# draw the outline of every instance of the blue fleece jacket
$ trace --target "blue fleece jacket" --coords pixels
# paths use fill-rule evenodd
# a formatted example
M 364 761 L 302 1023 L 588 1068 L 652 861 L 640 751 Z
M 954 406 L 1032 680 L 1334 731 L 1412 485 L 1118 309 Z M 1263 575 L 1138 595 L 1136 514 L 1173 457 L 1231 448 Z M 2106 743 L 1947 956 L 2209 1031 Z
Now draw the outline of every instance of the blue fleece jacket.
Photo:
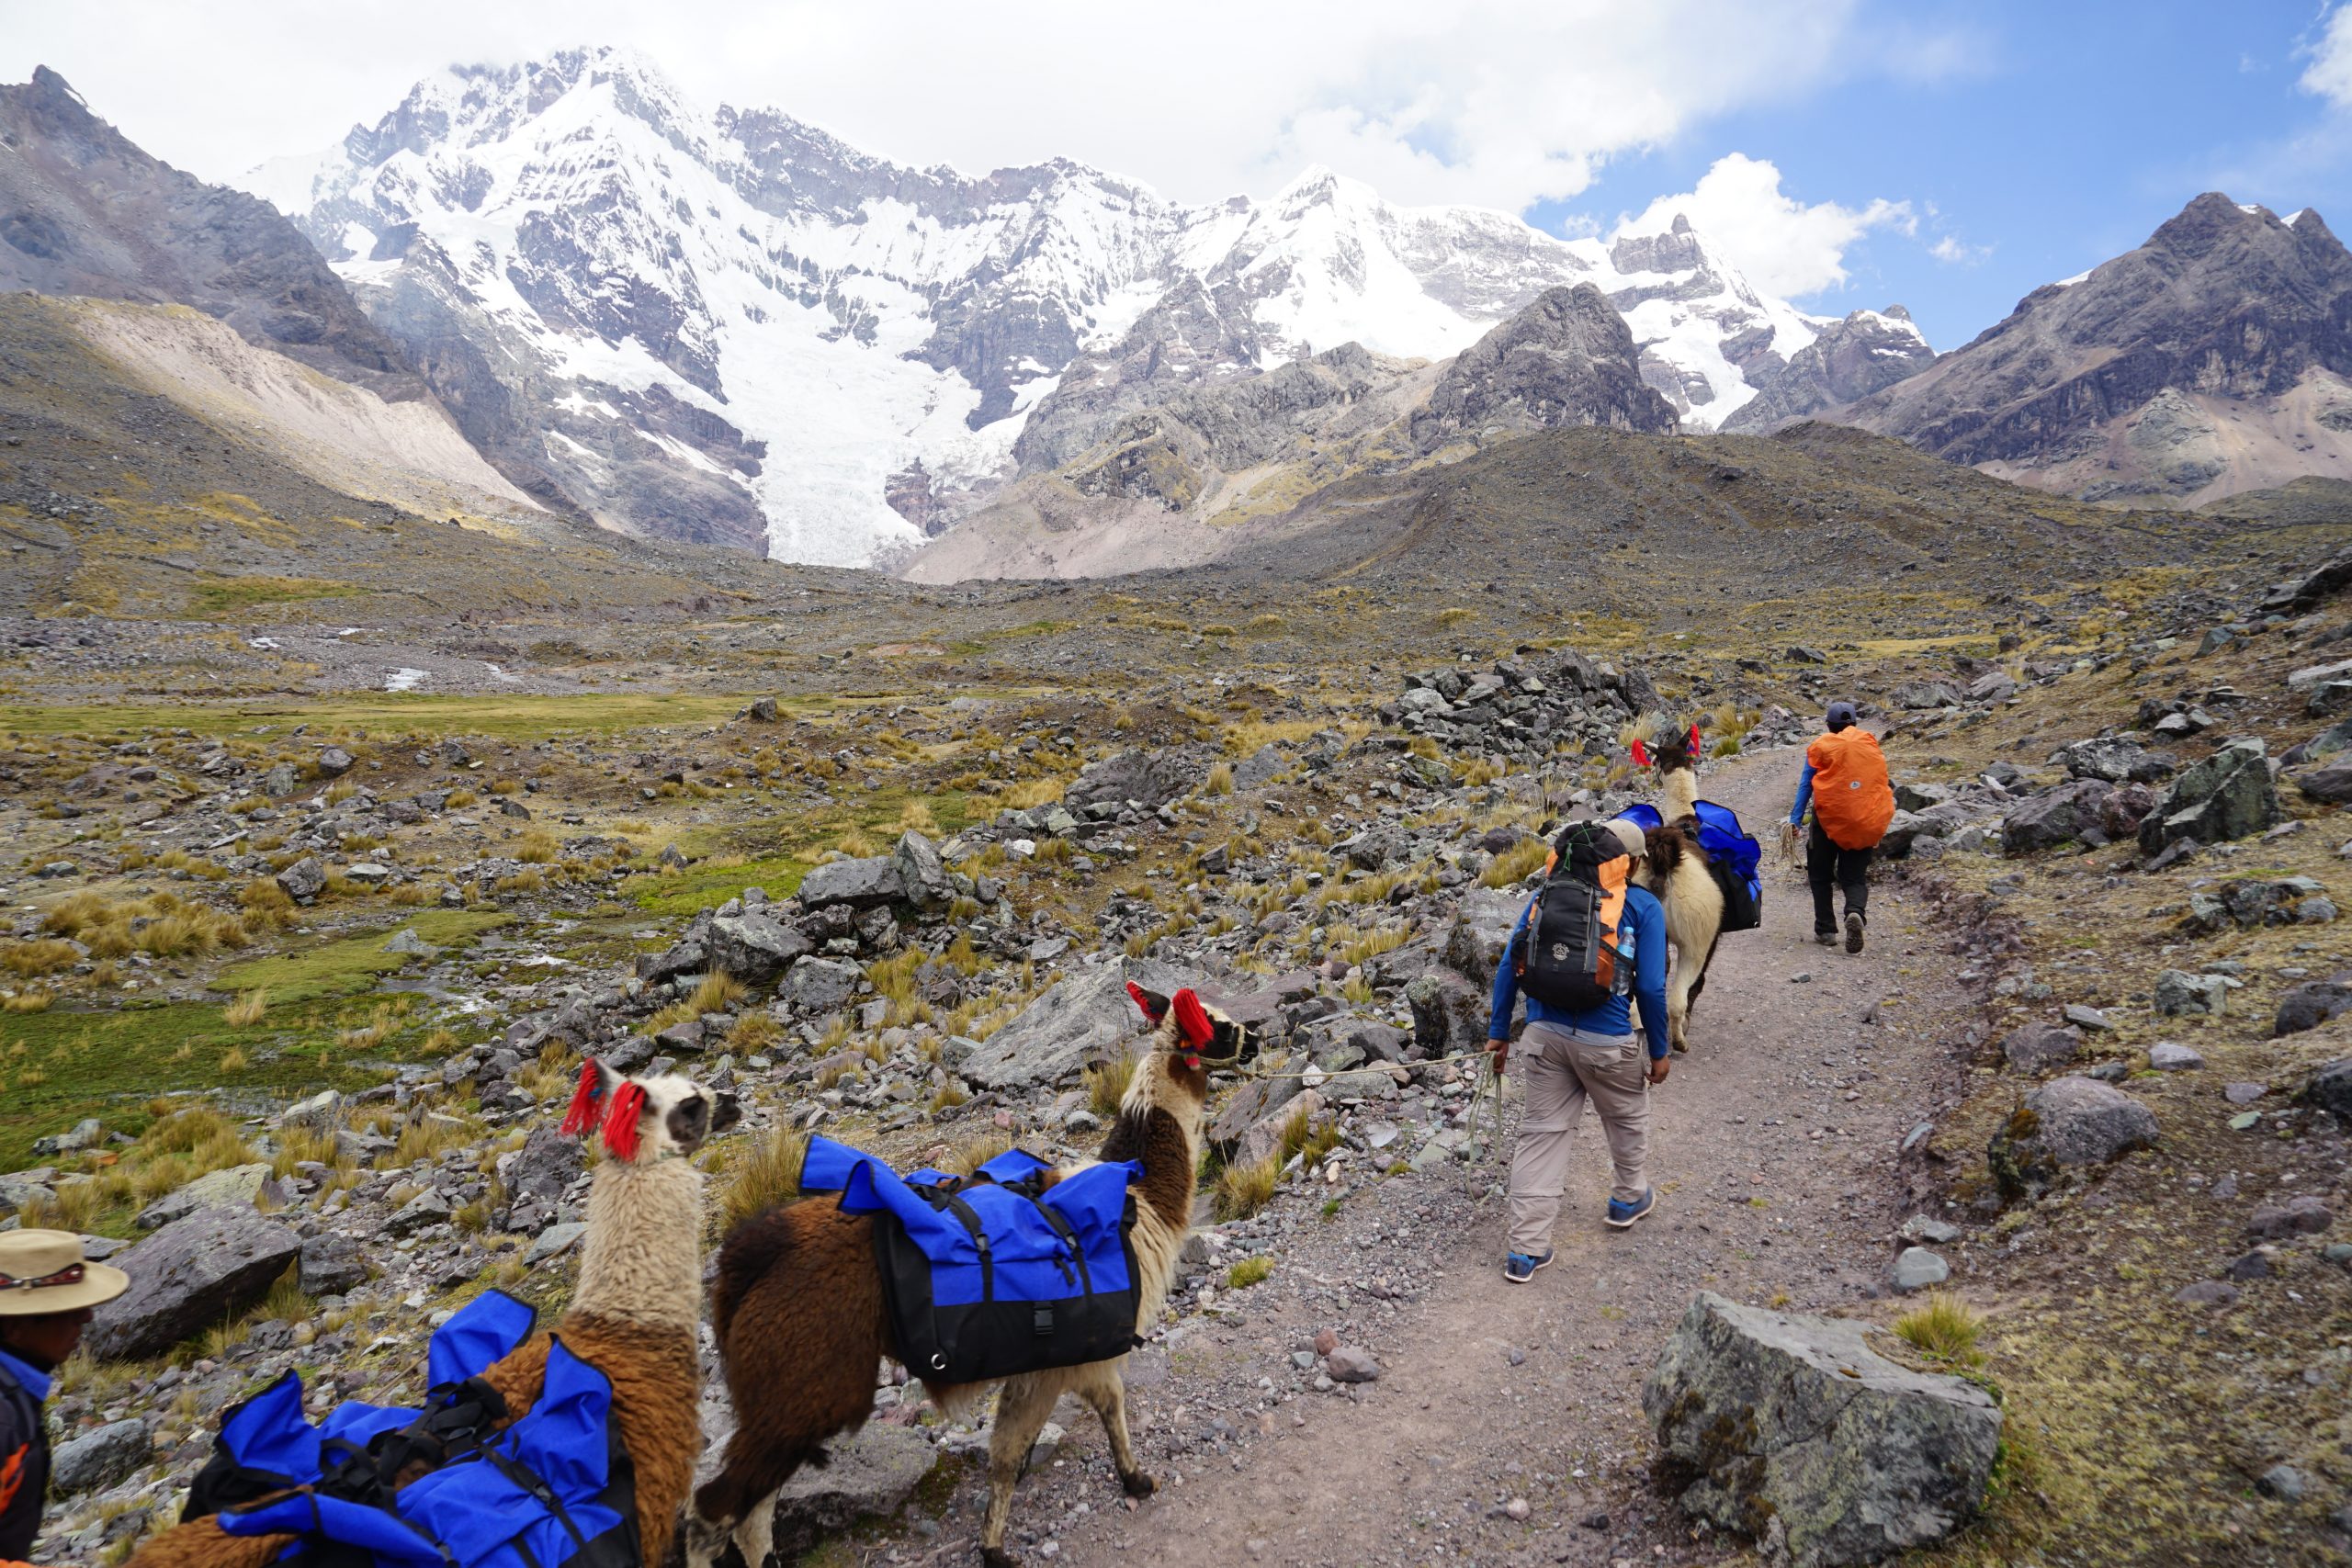
M 1663 1058 L 1670 1052 L 1666 996 L 1668 939 L 1663 908 L 1654 895 L 1641 887 L 1628 887 L 1619 930 L 1619 951 L 1634 956 L 1633 998 L 1638 999 L 1651 1059 Z M 1627 1035 L 1633 1032 L 1629 998 L 1613 996 L 1598 1008 L 1578 1013 L 1550 1006 L 1531 995 L 1525 998 L 1528 1021 L 1550 1022 L 1600 1035 Z M 1527 925 L 1530 909 L 1522 911 L 1500 961 L 1493 985 L 1489 1039 L 1507 1039 L 1519 990 L 1510 953 Z
M 1802 825 L 1805 811 L 1811 801 L 1815 770 L 1808 761 L 1803 767 L 1794 803 L 1789 820 L 1792 825 Z

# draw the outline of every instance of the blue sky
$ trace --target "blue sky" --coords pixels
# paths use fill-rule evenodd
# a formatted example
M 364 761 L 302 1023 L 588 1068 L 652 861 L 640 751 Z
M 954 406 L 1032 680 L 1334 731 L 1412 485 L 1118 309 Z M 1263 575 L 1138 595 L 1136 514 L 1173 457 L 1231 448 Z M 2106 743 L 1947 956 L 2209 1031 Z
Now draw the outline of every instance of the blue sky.
M 1188 0 L 1177 27 L 1164 9 L 1069 0 L 110 0 L 106 6 L 0 0 L 0 81 L 48 62 L 143 147 L 207 178 L 232 183 L 266 158 L 317 151 L 393 107 L 413 82 L 454 62 L 510 63 L 583 42 L 635 46 L 702 103 L 773 106 L 898 162 L 979 171 L 1064 156 L 1141 179 L 1185 202 L 1272 194 L 1310 164 L 1338 168 L 1399 203 L 1464 202 L 1516 211 L 1561 232 L 1608 234 L 1627 214 L 1662 224 L 1679 200 L 1759 287 L 1826 313 L 1904 302 L 1938 348 L 1952 348 L 2001 318 L 2026 291 L 2131 248 L 2199 192 L 2214 187 L 2286 213 L 2307 204 L 2352 231 L 2352 0 Z
M 1869 71 L 1810 91 L 1795 102 L 1764 103 L 1702 119 L 1662 148 L 1612 157 L 1585 193 L 1530 209 L 1531 219 L 1554 229 L 1571 214 L 1607 228 L 1664 192 L 1689 191 L 1718 157 L 1736 152 L 1773 162 L 1791 197 L 1857 207 L 1872 197 L 1909 203 L 1917 233 L 1875 227 L 1845 249 L 1846 284 L 1797 298 L 1825 314 L 1904 302 L 1939 349 L 1954 348 L 2003 316 L 2030 289 L 2134 247 L 2195 195 L 2210 188 L 2286 213 L 2310 206 L 2343 235 L 2352 229 L 2352 108 L 2298 85 L 2327 38 L 2322 6 L 2291 0 L 2135 0 L 2132 4 L 2001 0 L 1988 5 L 1867 8 L 1852 28 L 1860 39 L 1895 20 L 1942 38 L 1940 66 L 1929 73 Z M 1963 259 L 1937 260 L 1928 245 L 1949 237 Z

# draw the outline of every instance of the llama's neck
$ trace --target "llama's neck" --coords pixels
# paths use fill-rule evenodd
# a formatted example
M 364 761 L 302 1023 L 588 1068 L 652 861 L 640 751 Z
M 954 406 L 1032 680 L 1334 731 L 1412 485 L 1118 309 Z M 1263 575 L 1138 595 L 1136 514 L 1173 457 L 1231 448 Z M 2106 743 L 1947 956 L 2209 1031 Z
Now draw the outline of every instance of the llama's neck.
M 695 1332 L 701 1308 L 702 1175 L 687 1158 L 649 1159 L 641 1164 L 608 1156 L 599 1164 L 592 1183 L 582 1262 L 572 1311 Z
M 1694 765 L 1674 768 L 1665 774 L 1662 783 L 1665 804 L 1661 815 L 1669 823 L 1695 814 L 1697 797 L 1697 781 Z

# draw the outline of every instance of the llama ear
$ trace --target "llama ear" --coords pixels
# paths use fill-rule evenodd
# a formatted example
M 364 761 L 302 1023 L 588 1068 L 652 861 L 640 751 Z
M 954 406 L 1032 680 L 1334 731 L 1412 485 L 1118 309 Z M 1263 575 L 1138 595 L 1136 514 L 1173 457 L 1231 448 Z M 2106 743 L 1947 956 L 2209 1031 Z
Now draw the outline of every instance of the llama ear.
M 1172 1000 L 1172 1007 L 1180 1036 L 1195 1055 L 1209 1043 L 1215 1035 L 1214 1026 L 1206 1011 L 1193 990 L 1186 988 L 1178 991 Z
M 1689 750 L 1691 757 L 1695 760 L 1701 755 L 1702 746 L 1699 726 L 1694 722 L 1690 727 L 1689 733 Z
M 619 1076 L 599 1060 L 592 1057 L 583 1062 L 575 1092 L 559 1131 L 563 1136 L 583 1135 L 596 1125 L 606 1107 L 615 1086 L 622 1081 Z
M 1126 989 L 1149 1024 L 1156 1028 L 1168 1012 L 1170 1003 L 1169 997 L 1147 989 L 1131 980 L 1126 986 Z
M 740 1122 L 741 1113 L 741 1104 L 737 1096 L 731 1091 L 720 1091 L 717 1096 L 709 1130 L 713 1135 L 728 1131 Z
M 1633 760 L 1637 766 L 1647 767 L 1652 765 L 1651 757 L 1645 746 L 1639 739 L 1632 741 L 1631 753 Z

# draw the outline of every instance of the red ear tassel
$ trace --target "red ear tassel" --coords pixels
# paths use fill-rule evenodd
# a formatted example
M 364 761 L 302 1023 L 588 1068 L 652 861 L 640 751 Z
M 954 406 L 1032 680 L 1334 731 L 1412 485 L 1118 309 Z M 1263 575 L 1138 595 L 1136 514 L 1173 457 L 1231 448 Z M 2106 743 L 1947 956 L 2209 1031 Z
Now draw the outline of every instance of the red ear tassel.
M 624 1083 L 616 1093 L 603 1129 L 604 1143 L 607 1152 L 625 1161 L 635 1161 L 639 1152 L 639 1122 L 646 1097 L 644 1089 L 635 1083 Z
M 1632 744 L 1631 750 L 1632 758 L 1637 766 L 1647 767 L 1651 765 L 1651 758 L 1644 743 L 1636 739 Z
M 1691 757 L 1695 760 L 1701 755 L 1701 739 L 1699 727 L 1693 722 L 1689 732 L 1689 747 Z
M 594 1060 L 583 1064 L 577 1088 L 560 1128 L 561 1135 L 582 1135 L 595 1123 L 595 1102 L 601 1094 L 600 1067 Z
M 1190 988 L 1178 990 L 1172 1002 L 1180 1034 L 1195 1053 L 1214 1038 L 1214 1026 L 1195 994 Z
M 1126 983 L 1126 989 L 1148 1022 L 1157 1027 L 1165 1011 L 1155 1011 L 1148 994 L 1137 983 L 1131 981 Z

